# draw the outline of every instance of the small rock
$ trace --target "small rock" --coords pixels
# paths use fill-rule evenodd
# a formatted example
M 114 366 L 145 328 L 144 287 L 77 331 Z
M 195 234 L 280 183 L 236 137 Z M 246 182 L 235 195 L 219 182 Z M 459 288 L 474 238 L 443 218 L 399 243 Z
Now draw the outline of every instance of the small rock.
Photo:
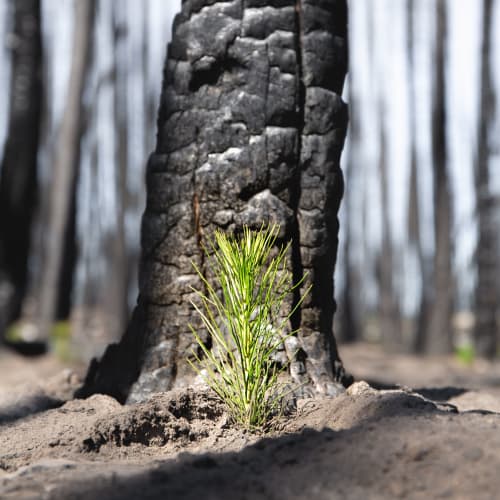
M 368 383 L 364 381 L 360 381 L 353 384 L 347 388 L 346 393 L 348 395 L 353 396 L 357 396 L 363 394 L 376 392 Z

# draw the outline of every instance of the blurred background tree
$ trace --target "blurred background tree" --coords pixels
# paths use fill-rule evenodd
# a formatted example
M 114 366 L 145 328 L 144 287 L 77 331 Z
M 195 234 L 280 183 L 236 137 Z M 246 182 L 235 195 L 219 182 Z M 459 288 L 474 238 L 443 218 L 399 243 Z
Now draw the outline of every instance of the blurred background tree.
M 386 348 L 425 353 L 447 353 L 464 348 L 486 357 L 497 356 L 499 320 L 497 264 L 499 257 L 498 233 L 500 182 L 491 174 L 499 168 L 499 118 L 495 104 L 500 84 L 500 67 L 496 62 L 500 39 L 499 33 L 500 7 L 497 1 L 396 0 L 350 1 L 350 67 L 348 99 L 350 106 L 349 157 L 344 156 L 347 189 L 341 224 L 343 244 L 336 275 L 337 298 L 340 302 L 336 325 L 343 341 L 366 340 L 383 343 Z
M 92 0 L 81 2 L 73 0 L 12 1 L 0 0 L 0 83 L 7 89 L 12 78 L 10 95 L 2 93 L 0 105 L 0 156 L 3 160 L 1 172 L 0 290 L 6 290 L 0 313 L 1 337 L 10 339 L 20 348 L 40 340 L 44 345 L 50 336 L 71 337 L 71 352 L 84 360 L 100 354 L 108 343 L 120 338 L 137 294 L 137 269 L 140 234 L 140 219 L 144 206 L 144 172 L 147 156 L 154 146 L 156 111 L 158 107 L 164 58 L 174 16 L 179 6 L 177 2 L 120 0 L 115 2 Z M 27 89 L 14 83 L 22 78 L 35 80 L 38 85 L 26 95 Z M 17 207 L 22 207 L 22 215 L 11 212 Z M 33 18 L 30 22 L 20 20 L 21 16 Z M 10 290 L 16 293 L 9 298 L 5 295 Z M 21 198 L 15 206 L 14 194 Z
M 12 4 L 12 30 L 10 34 L 11 60 L 10 85 L 4 86 L 9 89 L 10 104 L 7 116 L 7 130 L 0 173 L 0 332 L 4 331 L 9 324 L 19 316 L 28 280 L 28 257 L 30 252 L 31 234 L 31 226 L 37 200 L 37 161 L 41 115 L 42 93 L 42 49 L 40 0 L 22 0 Z

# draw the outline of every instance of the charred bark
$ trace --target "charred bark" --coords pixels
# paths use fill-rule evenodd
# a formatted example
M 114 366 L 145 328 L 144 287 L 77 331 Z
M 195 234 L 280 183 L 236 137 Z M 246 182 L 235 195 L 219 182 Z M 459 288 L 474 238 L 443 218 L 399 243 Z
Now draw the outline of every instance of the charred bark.
M 193 375 L 186 361 L 195 344 L 188 325 L 201 326 L 190 304 L 193 294 L 190 287 L 203 287 L 190 262 L 195 262 L 210 279 L 210 271 L 205 264 L 201 246 L 217 227 L 237 234 L 245 224 L 257 228 L 268 220 L 281 224 L 281 241 L 293 241 L 288 266 L 298 280 L 307 272 L 304 287 L 311 283 L 314 287 L 292 324 L 301 328 L 296 342 L 299 352 L 291 361 L 291 377 L 315 391 L 333 394 L 347 381 L 337 350 L 331 324 L 335 307 L 333 296 L 333 273 L 338 242 L 337 212 L 344 187 L 339 162 L 346 132 L 347 110 L 340 96 L 347 68 L 346 39 L 347 14 L 346 1 L 294 0 L 186 0 L 174 23 L 173 38 L 168 50 L 158 122 L 157 146 L 147 165 L 147 206 L 143 217 L 140 293 L 133 320 L 120 344 L 110 347 L 99 364 L 94 362 L 80 395 L 97 391 L 108 392 L 122 400 L 140 401 L 153 392 L 188 383 Z
M 12 41 L 12 69 L 10 87 L 10 104 L 8 130 L 0 174 L 0 339 L 8 324 L 19 315 L 27 284 L 27 272 L 32 220 L 37 205 L 37 159 L 41 118 L 42 90 L 42 54 L 40 4 L 39 0 L 20 0 L 12 3 L 14 12 L 14 29 Z

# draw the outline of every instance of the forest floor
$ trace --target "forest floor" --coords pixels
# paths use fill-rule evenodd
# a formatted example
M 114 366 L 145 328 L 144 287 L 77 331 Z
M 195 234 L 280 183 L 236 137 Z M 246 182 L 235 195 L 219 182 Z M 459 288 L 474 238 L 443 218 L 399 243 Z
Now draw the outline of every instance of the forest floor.
M 143 404 L 122 406 L 108 396 L 96 395 L 86 400 L 71 400 L 72 391 L 78 386 L 82 370 L 71 371 L 49 356 L 26 359 L 0 352 L 0 498 L 5 499 L 229 499 L 375 499 L 408 498 L 499 499 L 500 493 L 500 364 L 477 361 L 467 367 L 451 357 L 431 358 L 387 354 L 371 344 L 341 346 L 342 360 L 358 381 L 337 399 L 314 399 L 298 401 L 296 413 L 280 420 L 273 431 L 263 435 L 246 433 L 229 425 L 225 411 L 212 395 L 200 389 L 166 392 Z

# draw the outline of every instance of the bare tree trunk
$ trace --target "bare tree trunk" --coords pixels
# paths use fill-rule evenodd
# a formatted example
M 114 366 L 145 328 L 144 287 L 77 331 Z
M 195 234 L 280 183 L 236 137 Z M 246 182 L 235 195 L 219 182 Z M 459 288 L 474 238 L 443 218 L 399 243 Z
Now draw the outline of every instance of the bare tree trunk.
M 453 279 L 451 266 L 452 252 L 451 232 L 452 228 L 451 198 L 447 162 L 446 127 L 447 123 L 446 110 L 445 54 L 447 37 L 446 1 L 442 0 L 436 2 L 436 26 L 435 75 L 433 93 L 432 116 L 432 143 L 434 198 L 434 214 L 435 248 L 433 282 L 433 293 L 428 332 L 424 342 L 424 352 L 437 354 L 450 352 L 452 348 L 452 339 L 451 318 L 454 294 L 453 287 Z
M 152 85 L 148 78 L 149 46 L 148 39 L 146 35 L 150 21 L 149 17 L 152 13 L 148 10 L 145 10 L 143 18 L 143 30 L 142 59 L 144 90 L 144 102 L 146 133 L 144 134 L 145 146 L 145 151 L 150 151 L 154 146 L 154 135 L 149 133 L 151 129 L 154 130 L 156 122 L 158 96 L 152 92 Z
M 389 350 L 400 350 L 402 342 L 400 313 L 394 285 L 394 261 L 390 219 L 389 192 L 389 183 L 386 153 L 387 142 L 384 103 L 380 104 L 380 148 L 379 169 L 381 193 L 382 235 L 382 246 L 378 264 L 379 272 L 379 288 L 380 304 L 379 309 L 381 336 L 384 347 Z
M 415 75 L 414 46 L 414 18 L 415 0 L 407 0 L 407 32 L 408 72 L 410 112 L 410 169 L 408 215 L 408 239 L 410 247 L 417 259 L 422 283 L 421 288 L 420 305 L 416 318 L 411 349 L 417 352 L 423 352 L 429 317 L 429 300 L 431 279 L 429 265 L 425 256 L 423 248 L 420 226 L 419 174 L 417 155 L 416 134 L 417 130 L 416 123 L 417 109 L 416 104 L 417 96 L 414 83 Z
M 431 279 L 427 260 L 424 254 L 421 236 L 420 225 L 420 209 L 418 191 L 418 178 L 415 154 L 413 151 L 412 156 L 410 169 L 410 190 L 408 212 L 408 224 L 410 248 L 412 248 L 416 254 L 417 259 L 422 282 L 421 288 L 420 305 L 417 314 L 413 339 L 412 351 L 423 352 L 428 327 L 429 309 L 429 297 L 432 292 L 430 288 Z M 412 150 L 415 150 L 413 145 Z
M 475 165 L 475 181 L 478 229 L 478 237 L 476 253 L 477 261 L 477 281 L 475 295 L 475 311 L 476 323 L 474 332 L 476 352 L 481 356 L 492 358 L 497 355 L 497 331 L 496 314 L 498 306 L 498 244 L 498 228 L 495 218 L 497 211 L 490 187 L 489 162 L 493 145 L 492 131 L 494 127 L 496 107 L 496 101 L 492 63 L 491 58 L 491 44 L 493 16 L 493 0 L 483 0 L 481 64 L 480 97 L 478 123 L 478 147 Z
M 344 0 L 325 2 L 309 0 L 268 1 L 256 0 L 234 1 L 186 0 L 176 21 L 167 59 L 158 123 L 157 148 L 149 159 L 147 178 L 148 201 L 143 219 L 140 294 L 131 324 L 120 344 L 110 347 L 100 363 L 93 363 L 80 396 L 97 391 L 111 394 L 122 400 L 135 401 L 145 399 L 153 392 L 188 383 L 194 375 L 186 361 L 195 343 L 188 323 L 201 327 L 189 301 L 193 296 L 190 286 L 201 289 L 202 283 L 192 270 L 192 260 L 212 279 L 204 261 L 203 245 L 216 227 L 237 234 L 244 224 L 259 228 L 265 220 L 281 223 L 281 241 L 292 240 L 292 250 L 288 265 L 297 280 L 308 272 L 304 286 L 312 284 L 313 290 L 292 322 L 292 327 L 301 327 L 295 343 L 299 354 L 291 359 L 291 377 L 313 391 L 335 394 L 347 379 L 337 352 L 332 323 L 335 306 L 333 298 L 333 272 L 338 242 L 337 212 L 344 186 L 339 161 L 346 133 L 347 113 L 340 96 L 347 68 L 346 47 L 347 8 Z
M 127 53 L 123 45 L 126 27 L 124 22 L 120 21 L 118 12 L 121 7 L 117 3 L 113 8 L 114 52 L 115 57 L 114 78 L 114 104 L 116 139 L 116 160 L 117 164 L 116 173 L 117 177 L 116 181 L 117 203 L 116 232 L 107 246 L 111 249 L 109 259 L 111 270 L 109 278 L 109 288 L 106 299 L 108 316 L 113 320 L 113 327 L 109 334 L 109 341 L 118 341 L 126 326 L 129 312 L 128 307 L 129 262 L 125 235 L 125 221 L 127 205 L 129 200 L 129 193 L 127 185 L 128 158 L 127 151 L 127 94 L 126 81 L 127 77 L 126 62 Z
M 339 341 L 348 343 L 353 342 L 359 339 L 359 309 L 360 304 L 356 297 L 360 290 L 358 274 L 355 271 L 350 257 L 352 240 L 352 233 L 350 229 L 350 219 L 352 207 L 352 191 L 347 189 L 344 201 L 345 219 L 346 222 L 344 236 L 344 284 L 341 296 L 339 316 L 340 316 Z M 354 163 L 350 160 L 349 171 Z M 353 137 L 352 131 L 353 129 L 351 126 L 351 137 Z M 351 124 L 352 122 L 352 112 L 351 114 Z
M 349 131 L 350 143 L 348 159 L 344 170 L 346 181 L 346 190 L 343 203 L 344 203 L 345 224 L 344 229 L 344 250 L 343 271 L 344 285 L 340 295 L 339 326 L 338 337 L 341 342 L 354 342 L 360 338 L 360 311 L 362 307 L 360 297 L 361 293 L 360 280 L 360 270 L 355 268 L 351 254 L 353 235 L 351 227 L 356 190 L 353 189 L 357 179 L 359 166 L 357 151 L 360 143 L 360 117 L 357 112 L 357 97 L 354 89 L 352 72 L 350 75 L 349 98 L 350 129 Z
M 45 267 L 42 279 L 40 307 L 40 335 L 43 339 L 48 337 L 52 323 L 57 313 L 57 306 L 59 299 L 59 289 L 61 285 L 63 263 L 65 256 L 65 242 L 71 226 L 72 205 L 75 201 L 75 188 L 78 169 L 81 126 L 82 104 L 82 98 L 91 45 L 95 4 L 95 0 L 75 1 L 75 26 L 73 44 L 73 57 L 65 109 L 60 126 L 52 174 L 52 193 L 50 203 L 48 234 L 46 240 L 46 246 Z
M 114 56 L 113 67 L 107 67 L 99 73 L 99 62 L 97 58 L 92 66 L 98 82 L 95 101 L 99 102 L 102 96 L 101 90 L 113 89 L 113 116 L 105 118 L 114 121 L 115 151 L 114 161 L 102 161 L 99 145 L 100 138 L 94 136 L 90 177 L 97 180 L 89 190 L 98 189 L 98 181 L 104 174 L 112 181 L 107 187 L 110 193 L 114 193 L 115 204 L 105 206 L 108 212 L 113 211 L 114 224 L 110 227 L 106 226 L 92 236 L 97 242 L 97 248 L 93 252 L 102 261 L 105 272 L 99 276 L 88 271 L 92 265 L 87 255 L 85 262 L 87 272 L 78 294 L 79 298 L 72 311 L 72 350 L 75 357 L 86 362 L 97 356 L 101 356 L 108 345 L 119 340 L 126 325 L 128 314 L 128 286 L 129 266 L 125 238 L 125 212 L 128 201 L 127 176 L 128 161 L 127 153 L 127 59 L 128 55 L 126 49 L 127 27 L 125 14 L 121 14 L 123 5 L 99 3 L 97 24 L 106 21 L 106 29 L 113 39 L 111 49 Z M 99 224 L 98 218 L 102 215 L 91 210 L 89 225 Z M 92 133 L 97 135 L 98 123 L 94 122 L 92 128 Z M 98 57 L 94 52 L 94 58 Z
M 14 29 L 12 47 L 12 67 L 10 87 L 10 105 L 7 138 L 0 173 L 0 339 L 10 322 L 18 317 L 27 286 L 27 272 L 31 235 L 31 224 L 37 202 L 37 159 L 41 118 L 42 92 L 42 54 L 40 0 L 19 0 L 12 3 L 14 11 Z

